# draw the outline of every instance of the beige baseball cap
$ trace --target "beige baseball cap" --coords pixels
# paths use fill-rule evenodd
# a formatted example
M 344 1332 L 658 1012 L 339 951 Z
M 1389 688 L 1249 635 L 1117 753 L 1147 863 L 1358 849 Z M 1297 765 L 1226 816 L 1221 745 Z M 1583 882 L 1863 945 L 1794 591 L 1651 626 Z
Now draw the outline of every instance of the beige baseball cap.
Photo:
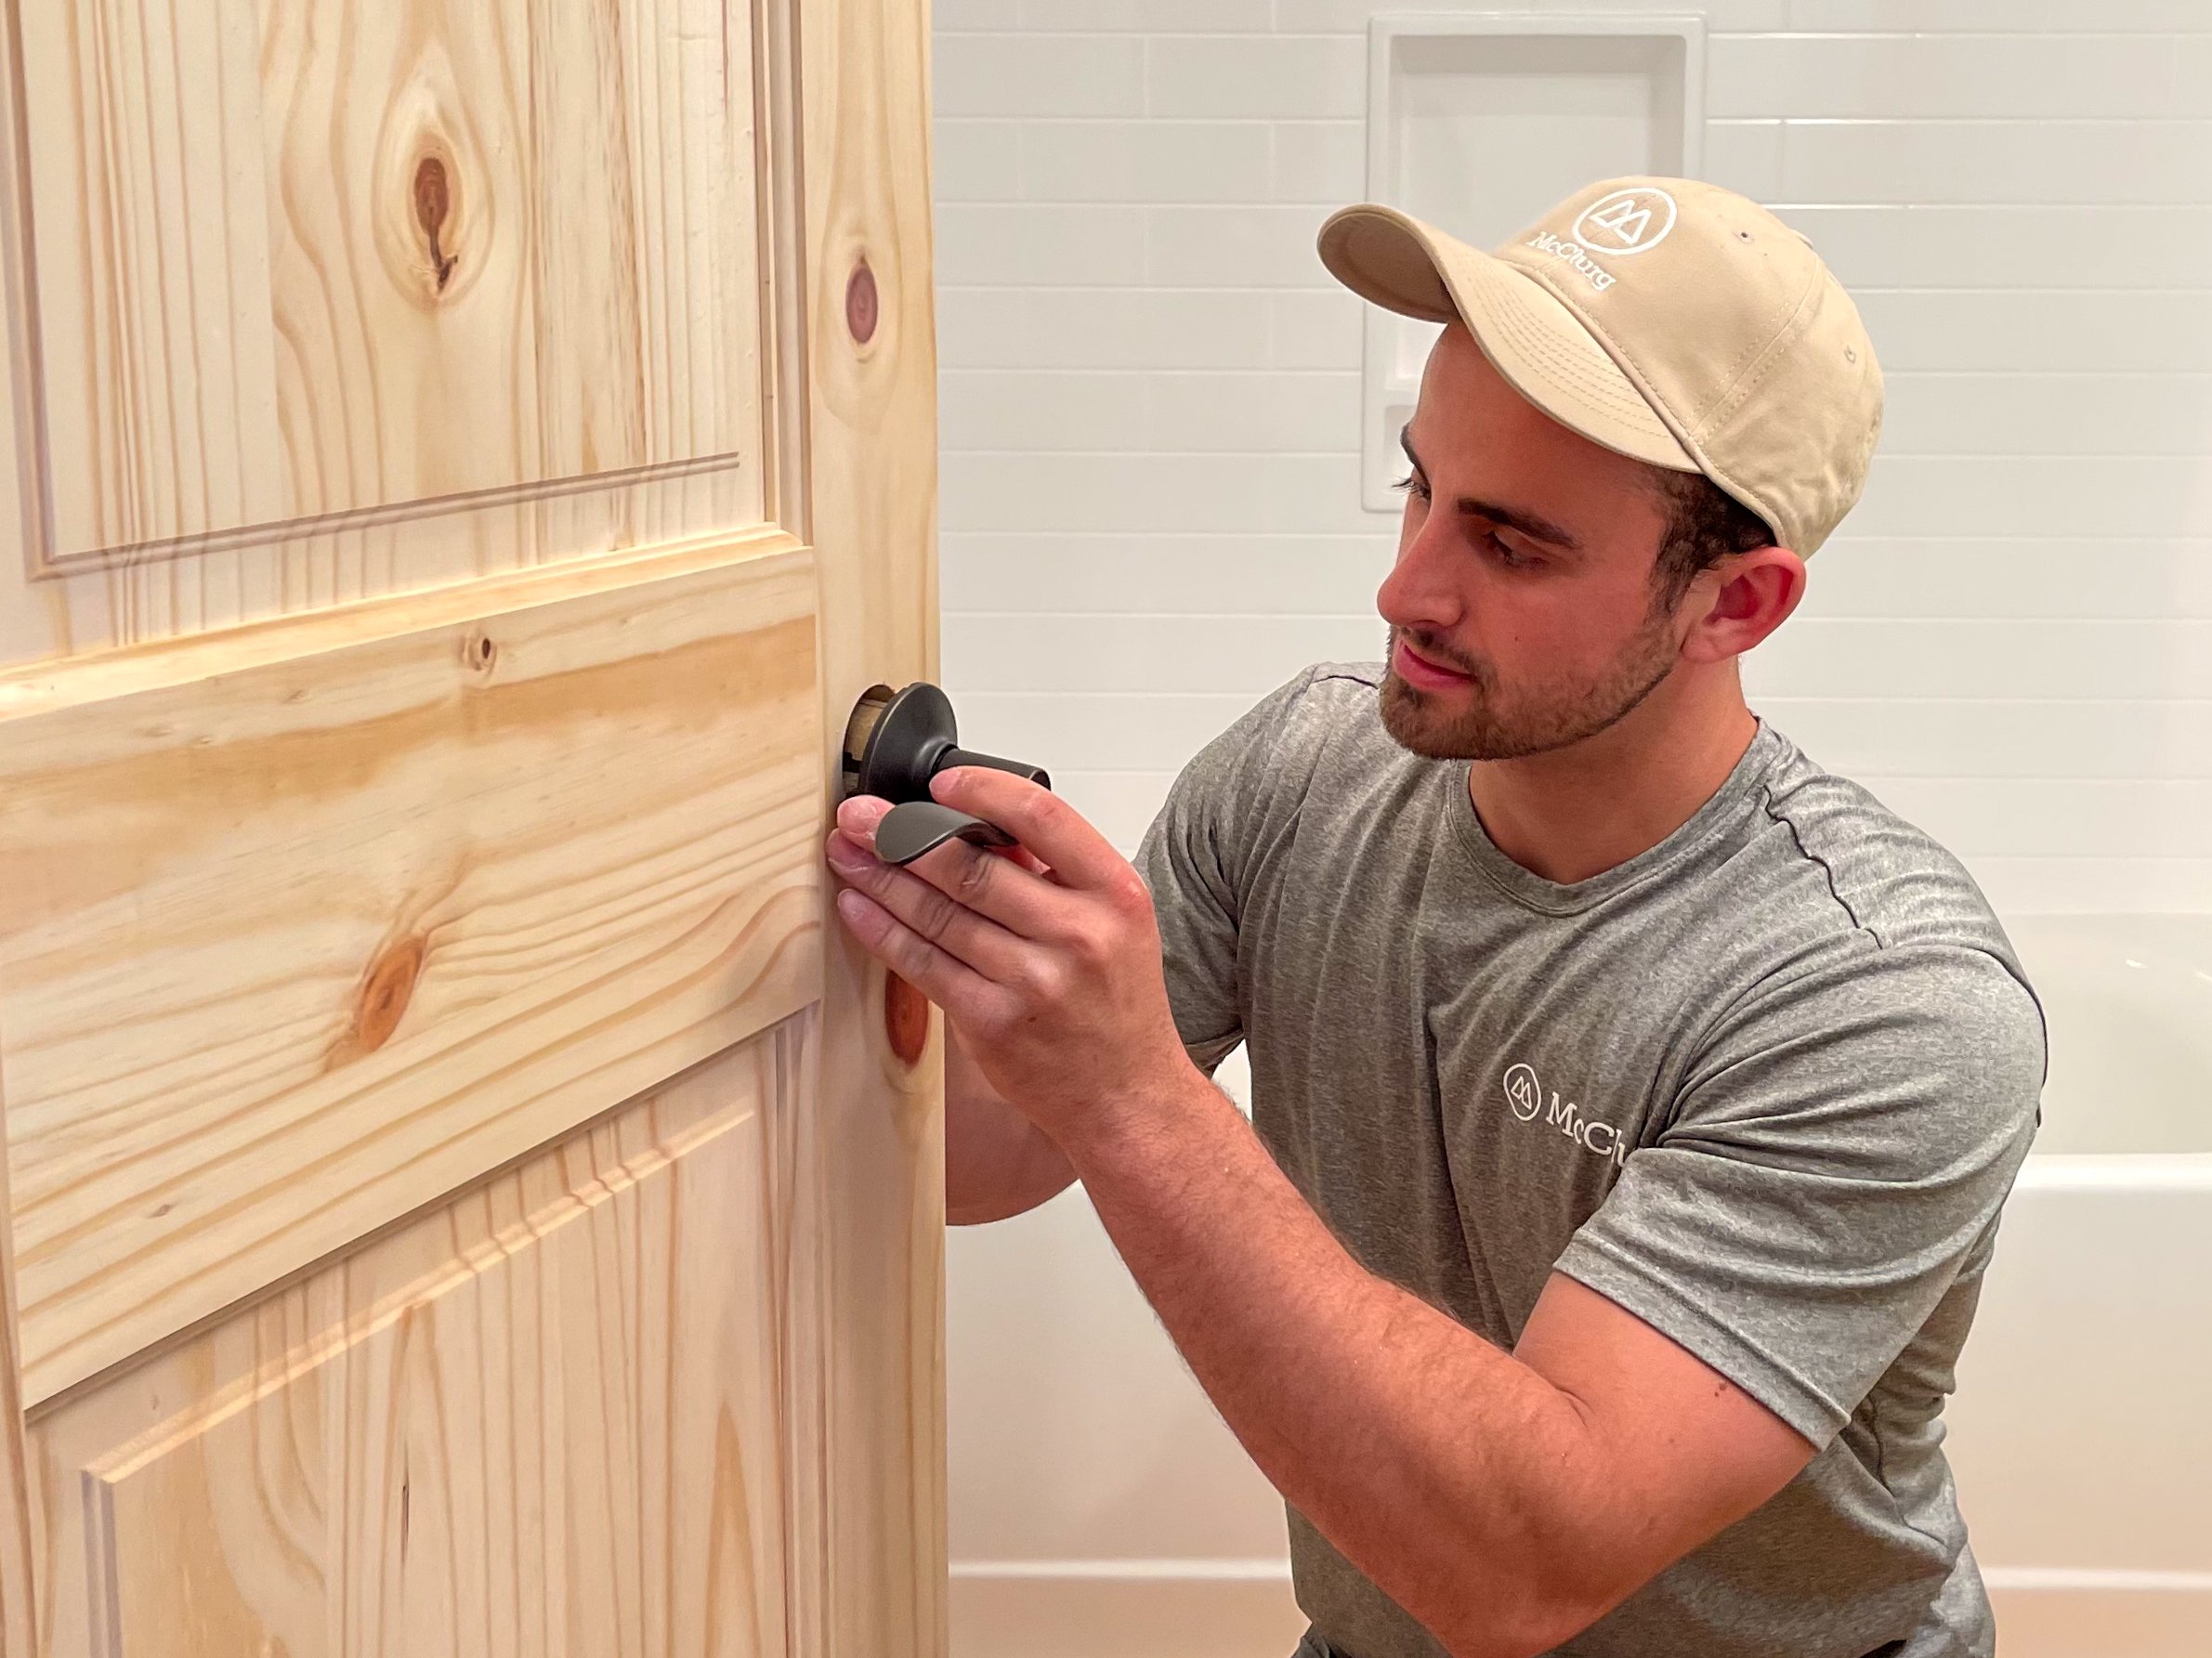
M 1342 282 L 1376 305 L 1436 323 L 1462 318 L 1501 375 L 1546 414 L 1605 447 L 1666 468 L 1704 474 L 1767 523 L 1779 544 L 1809 556 L 1860 497 L 1880 427 L 1883 381 L 1857 308 L 1802 235 L 1746 197 L 1698 180 L 1634 176 L 1603 180 L 1577 191 L 1495 253 L 1486 254 L 1398 211 L 1370 202 L 1336 212 L 1319 231 L 1320 258 Z

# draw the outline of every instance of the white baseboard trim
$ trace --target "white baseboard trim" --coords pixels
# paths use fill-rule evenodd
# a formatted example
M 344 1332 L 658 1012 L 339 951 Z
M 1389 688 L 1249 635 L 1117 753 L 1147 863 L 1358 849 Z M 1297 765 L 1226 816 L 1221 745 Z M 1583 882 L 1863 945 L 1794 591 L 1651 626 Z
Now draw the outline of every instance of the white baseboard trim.
M 1289 1658 L 1305 1624 L 1291 1597 L 1287 1560 L 964 1560 L 951 1563 L 951 1658 Z M 1984 1567 L 2006 1658 L 2203 1658 L 2205 1630 L 2212 1627 L 2212 1573 L 2009 1567 Z
M 1983 1568 L 1984 1582 L 1993 1589 L 2025 1592 L 2101 1592 L 2212 1595 L 2212 1572 L 2181 1572 L 2000 1566 Z

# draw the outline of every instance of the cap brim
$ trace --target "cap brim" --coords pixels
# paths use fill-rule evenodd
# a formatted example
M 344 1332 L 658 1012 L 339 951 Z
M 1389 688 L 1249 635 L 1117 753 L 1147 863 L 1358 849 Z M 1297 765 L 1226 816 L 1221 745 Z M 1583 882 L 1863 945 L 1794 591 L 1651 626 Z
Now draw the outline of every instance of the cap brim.
M 1365 203 L 1332 214 L 1318 234 L 1322 263 L 1347 288 L 1388 310 L 1438 323 L 1462 320 L 1489 359 L 1520 394 L 1552 419 L 1608 449 L 1669 469 L 1698 473 L 1702 468 L 1596 338 L 1564 303 L 1525 272 L 1391 208 Z

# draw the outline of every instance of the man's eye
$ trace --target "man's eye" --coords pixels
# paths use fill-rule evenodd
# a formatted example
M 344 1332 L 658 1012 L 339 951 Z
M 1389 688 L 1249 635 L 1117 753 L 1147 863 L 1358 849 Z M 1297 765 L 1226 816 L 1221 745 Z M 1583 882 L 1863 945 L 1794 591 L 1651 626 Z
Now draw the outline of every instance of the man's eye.
M 1426 484 L 1416 476 L 1410 473 L 1399 480 L 1392 487 L 1399 491 L 1406 492 L 1420 499 L 1426 499 L 1429 493 Z
M 1484 531 L 1479 540 L 1502 564 L 1512 568 L 1533 568 L 1543 561 L 1538 559 L 1523 555 L 1505 544 L 1494 531 Z

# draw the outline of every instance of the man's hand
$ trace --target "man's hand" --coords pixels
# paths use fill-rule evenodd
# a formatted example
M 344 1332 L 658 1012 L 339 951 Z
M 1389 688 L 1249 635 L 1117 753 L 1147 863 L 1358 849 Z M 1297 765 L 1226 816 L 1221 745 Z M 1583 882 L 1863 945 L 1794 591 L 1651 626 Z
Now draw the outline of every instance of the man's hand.
M 962 766 L 936 775 L 931 791 L 938 803 L 986 819 L 1014 834 L 1029 856 L 1000 856 L 953 840 L 904 868 L 885 865 L 874 855 L 874 831 L 889 806 L 867 796 L 844 803 L 827 846 L 828 863 L 846 886 L 837 903 L 847 927 L 869 951 L 943 1009 L 991 1086 L 1067 1149 L 1111 1137 L 1174 1094 L 1196 1073 L 1177 1036 L 1164 985 L 1159 941 L 1148 890 L 1133 868 L 1062 799 L 1023 778 L 986 768 Z

